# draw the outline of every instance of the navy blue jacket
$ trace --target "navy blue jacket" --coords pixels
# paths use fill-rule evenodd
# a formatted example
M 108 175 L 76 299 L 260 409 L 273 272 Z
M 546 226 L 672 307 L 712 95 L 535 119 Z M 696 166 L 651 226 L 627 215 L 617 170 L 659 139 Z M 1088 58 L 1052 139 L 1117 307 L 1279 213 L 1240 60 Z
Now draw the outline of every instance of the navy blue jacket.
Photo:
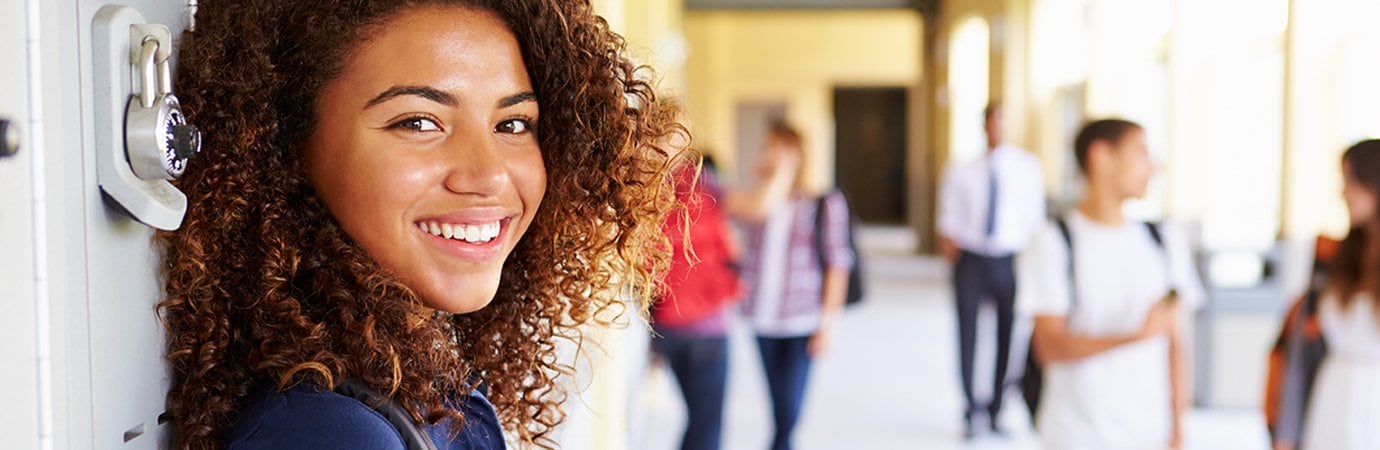
M 227 442 L 228 450 L 283 450 L 294 449 L 385 450 L 404 450 L 403 440 L 397 429 L 381 414 L 358 400 L 307 384 L 300 384 L 284 392 L 264 392 L 254 396 L 247 402 Z M 465 427 L 455 441 L 448 441 L 451 429 L 449 420 L 427 426 L 426 430 L 440 450 L 501 450 L 505 448 L 502 431 L 494 408 L 482 393 L 475 389 L 459 406 L 465 417 Z

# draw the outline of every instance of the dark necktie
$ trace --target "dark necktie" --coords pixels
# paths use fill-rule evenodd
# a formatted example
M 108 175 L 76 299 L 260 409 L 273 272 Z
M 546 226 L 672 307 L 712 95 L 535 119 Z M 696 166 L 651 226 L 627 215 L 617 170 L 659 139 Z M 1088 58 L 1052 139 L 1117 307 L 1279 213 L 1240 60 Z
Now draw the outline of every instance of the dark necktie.
M 985 230 L 985 236 L 990 239 L 995 234 L 996 218 L 998 207 L 998 191 L 999 189 L 997 173 L 993 161 L 989 161 L 988 167 L 989 185 L 989 192 L 987 206 L 987 214 Z

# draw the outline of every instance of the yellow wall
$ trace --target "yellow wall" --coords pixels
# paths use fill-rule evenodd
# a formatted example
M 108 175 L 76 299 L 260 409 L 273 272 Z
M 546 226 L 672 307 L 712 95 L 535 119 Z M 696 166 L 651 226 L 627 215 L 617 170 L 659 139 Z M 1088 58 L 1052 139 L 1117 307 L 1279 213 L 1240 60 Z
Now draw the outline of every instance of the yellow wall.
M 681 28 L 684 11 L 683 0 L 595 0 L 594 5 L 597 12 L 609 22 L 611 28 L 625 37 L 629 54 L 639 62 L 650 66 L 655 70 L 658 82 L 658 94 L 673 97 L 677 96 L 683 85 L 682 77 L 685 51 L 684 38 Z
M 904 10 L 871 11 L 733 11 L 687 12 L 684 18 L 684 29 L 690 52 L 686 65 L 686 107 L 698 147 L 711 149 L 729 174 L 737 166 L 734 123 L 735 106 L 742 101 L 784 101 L 788 108 L 788 119 L 804 132 L 808 150 L 807 181 L 816 188 L 832 184 L 833 146 L 832 88 L 836 86 L 916 86 L 920 78 L 921 17 L 916 13 Z

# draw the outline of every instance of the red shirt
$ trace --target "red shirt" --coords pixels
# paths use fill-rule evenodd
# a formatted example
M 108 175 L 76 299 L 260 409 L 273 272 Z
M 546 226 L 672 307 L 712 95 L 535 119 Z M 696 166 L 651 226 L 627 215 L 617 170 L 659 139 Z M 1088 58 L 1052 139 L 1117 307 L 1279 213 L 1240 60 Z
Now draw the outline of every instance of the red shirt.
M 731 238 L 731 229 L 720 204 L 715 197 L 718 192 L 717 183 L 710 171 L 704 171 L 696 184 L 694 169 L 688 166 L 677 170 L 674 174 L 677 198 L 684 206 L 686 210 L 673 212 L 664 224 L 664 230 L 671 244 L 673 255 L 665 280 L 666 288 L 664 299 L 653 308 L 653 318 L 656 324 L 672 327 L 691 324 L 711 316 L 737 300 L 740 292 L 740 283 L 735 266 L 735 253 Z M 687 217 L 689 242 L 693 252 L 686 252 L 686 223 Z

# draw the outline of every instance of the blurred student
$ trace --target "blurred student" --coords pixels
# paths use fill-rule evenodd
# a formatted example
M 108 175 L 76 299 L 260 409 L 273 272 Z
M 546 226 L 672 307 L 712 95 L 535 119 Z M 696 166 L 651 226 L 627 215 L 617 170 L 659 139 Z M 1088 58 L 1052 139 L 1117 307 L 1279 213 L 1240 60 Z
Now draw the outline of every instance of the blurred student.
M 652 342 L 653 350 L 668 362 L 685 400 L 688 419 L 681 443 L 680 450 L 716 450 L 720 448 L 724 399 L 729 359 L 727 335 L 732 307 L 740 292 L 731 227 L 719 202 L 723 192 L 708 158 L 700 170 L 693 164 L 682 165 L 673 172 L 677 200 L 686 207 L 684 213 L 672 213 L 664 227 L 673 249 L 663 300 L 652 307 L 653 325 L 658 336 Z
M 964 435 L 971 438 L 975 435 L 974 419 L 983 414 L 988 417 L 990 430 L 999 433 L 998 419 L 1004 397 L 1014 321 L 1014 305 L 1017 285 L 1014 273 L 1014 256 L 1025 248 L 1034 233 L 1046 220 L 1043 179 L 1039 161 L 1027 151 L 1003 142 L 1001 108 L 994 102 L 983 113 L 988 148 L 981 158 L 951 167 L 944 176 L 939 199 L 938 229 L 941 236 L 941 251 L 953 266 L 953 284 L 958 322 L 960 363 L 963 392 L 966 402 Z M 997 314 L 997 351 L 991 399 L 987 405 L 979 405 L 974 394 L 974 363 L 979 305 L 988 300 L 995 302 Z
M 1336 251 L 1314 305 L 1326 352 L 1312 382 L 1306 405 L 1306 418 L 1302 424 L 1301 445 L 1290 436 L 1276 435 L 1275 448 L 1313 450 L 1363 450 L 1380 449 L 1380 435 L 1375 427 L 1380 421 L 1380 298 L 1377 294 L 1380 284 L 1380 209 L 1380 140 L 1367 140 L 1354 145 L 1343 155 L 1344 197 L 1351 219 L 1351 229 Z M 1294 382 L 1306 380 L 1295 376 Z
M 1128 220 L 1122 211 L 1126 201 L 1144 196 L 1153 170 L 1143 129 L 1135 123 L 1116 119 L 1091 122 L 1075 138 L 1075 156 L 1086 181 L 1086 196 L 1077 207 L 1040 231 L 1020 261 L 1019 310 L 1034 317 L 1033 349 L 1044 366 L 1044 390 L 1038 413 L 1039 430 L 1045 448 L 1063 450 L 1157 450 L 1182 448 L 1183 418 L 1189 403 L 1188 368 L 1182 334 L 1187 324 L 1181 312 L 1201 304 L 1202 292 L 1187 243 L 1177 228 Z
M 849 218 L 846 202 L 841 192 L 835 190 L 822 194 L 810 192 L 802 184 L 803 143 L 799 132 L 784 123 L 776 123 L 771 127 L 767 145 L 758 162 L 759 189 L 730 197 L 730 210 L 748 225 L 748 249 L 743 258 L 743 275 L 748 288 L 744 310 L 755 333 L 770 392 L 775 429 L 771 450 L 791 450 L 791 438 L 800 415 L 812 359 L 828 349 L 847 294 L 847 284 L 855 256 L 847 242 Z

